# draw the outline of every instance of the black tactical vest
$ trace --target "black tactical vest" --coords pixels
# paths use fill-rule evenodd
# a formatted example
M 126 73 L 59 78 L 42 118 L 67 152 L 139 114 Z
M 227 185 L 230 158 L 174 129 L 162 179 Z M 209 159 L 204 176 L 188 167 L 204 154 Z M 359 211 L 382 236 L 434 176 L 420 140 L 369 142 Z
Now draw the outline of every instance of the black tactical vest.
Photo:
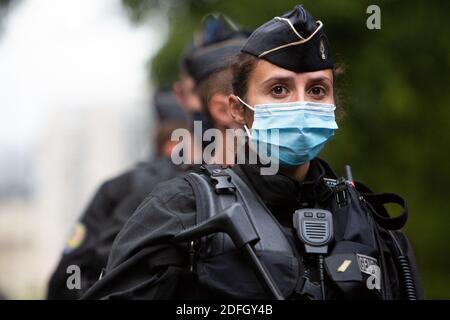
M 416 285 L 417 279 L 411 274 L 410 263 L 406 253 L 411 251 L 404 235 L 397 231 L 405 224 L 407 216 L 406 202 L 395 194 L 374 194 L 361 184 L 353 184 L 343 179 L 338 179 L 331 173 L 329 178 L 324 178 L 320 186 L 321 206 L 331 211 L 333 216 L 334 237 L 324 261 L 326 274 L 326 299 L 417 299 Z M 312 299 L 320 299 L 317 282 L 314 274 L 317 270 L 311 260 L 299 247 L 298 239 L 278 222 L 255 191 L 231 169 L 224 169 L 219 166 L 203 166 L 202 173 L 190 173 L 185 177 L 194 190 L 197 210 L 197 226 L 237 204 L 242 207 L 257 234 L 257 240 L 251 242 L 256 255 L 268 271 L 285 299 L 305 298 Z M 201 284 L 226 298 L 239 299 L 271 299 L 241 251 L 226 233 L 216 232 L 191 242 L 191 270 L 196 273 Z M 391 219 L 382 205 L 388 201 L 403 205 L 404 211 L 401 216 Z

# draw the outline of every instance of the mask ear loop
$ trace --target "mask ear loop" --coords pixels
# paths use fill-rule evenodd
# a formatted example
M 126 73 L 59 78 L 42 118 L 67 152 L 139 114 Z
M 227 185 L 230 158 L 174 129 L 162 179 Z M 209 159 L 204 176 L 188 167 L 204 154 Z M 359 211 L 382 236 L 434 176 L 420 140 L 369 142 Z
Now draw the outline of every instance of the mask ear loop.
M 236 96 L 236 97 L 239 101 L 250 109 L 250 110 L 255 111 L 255 108 L 251 106 L 245 102 L 238 96 Z
M 235 97 L 244 105 L 250 109 L 250 110 L 255 111 L 255 108 L 251 106 L 245 102 L 238 96 Z M 247 125 L 245 124 L 244 123 L 244 128 L 249 138 L 251 138 L 250 130 L 249 129 Z
M 243 104 L 251 110 L 255 112 L 255 108 L 251 106 L 245 102 L 238 96 L 235 97 Z M 268 108 L 266 107 L 268 106 L 261 105 L 260 108 L 264 108 L 263 109 L 271 114 L 273 114 L 273 112 Z
M 251 135 L 249 129 L 246 124 L 244 124 L 244 128 L 249 138 L 251 138 Z

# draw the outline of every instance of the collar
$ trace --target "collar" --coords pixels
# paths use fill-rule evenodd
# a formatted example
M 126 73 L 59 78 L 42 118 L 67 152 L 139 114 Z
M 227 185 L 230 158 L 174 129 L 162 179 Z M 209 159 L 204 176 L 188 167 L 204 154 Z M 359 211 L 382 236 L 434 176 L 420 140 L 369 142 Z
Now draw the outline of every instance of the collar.
M 325 176 L 334 178 L 335 176 L 328 164 L 323 160 L 317 158 L 312 160 L 306 177 L 302 183 L 281 173 L 269 176 L 260 175 L 260 166 L 247 164 L 239 166 L 244 173 L 247 179 L 272 213 L 277 216 L 283 215 L 287 214 L 290 220 L 293 212 L 300 207 L 313 207 L 317 204 L 323 204 L 327 202 L 332 194 L 332 190 L 327 185 L 324 180 Z

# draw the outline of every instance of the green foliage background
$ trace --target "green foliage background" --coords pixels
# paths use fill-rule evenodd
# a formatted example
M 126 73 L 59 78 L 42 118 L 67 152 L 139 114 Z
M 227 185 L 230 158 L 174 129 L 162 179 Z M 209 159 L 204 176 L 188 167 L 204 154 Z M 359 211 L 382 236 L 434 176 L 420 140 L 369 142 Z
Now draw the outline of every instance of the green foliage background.
M 321 155 L 342 173 L 344 164 L 351 164 L 355 179 L 362 181 L 376 191 L 391 191 L 399 193 L 407 199 L 410 209 L 409 223 L 405 229 L 415 249 L 422 276 L 427 298 L 450 299 L 450 190 L 450 97 L 449 76 L 450 54 L 449 19 L 450 1 L 312 1 L 306 0 L 302 3 L 318 19 L 323 20 L 337 60 L 346 66 L 346 75 L 338 81 L 342 98 L 341 105 L 346 111 L 346 116 L 339 121 L 340 127 L 334 140 Z M 153 11 L 162 9 L 169 11 L 170 31 L 168 39 L 155 58 L 149 62 L 150 78 L 155 85 L 169 85 L 177 76 L 177 68 L 179 56 L 187 42 L 191 39 L 193 31 L 198 28 L 203 15 L 209 12 L 220 12 L 225 13 L 244 27 L 253 28 L 293 7 L 298 1 L 248 0 L 215 1 L 211 0 L 186 0 L 150 1 L 123 0 L 124 6 L 130 14 L 131 19 L 137 22 L 144 20 Z M 381 30 L 367 30 L 366 25 L 366 7 L 375 3 L 381 7 Z

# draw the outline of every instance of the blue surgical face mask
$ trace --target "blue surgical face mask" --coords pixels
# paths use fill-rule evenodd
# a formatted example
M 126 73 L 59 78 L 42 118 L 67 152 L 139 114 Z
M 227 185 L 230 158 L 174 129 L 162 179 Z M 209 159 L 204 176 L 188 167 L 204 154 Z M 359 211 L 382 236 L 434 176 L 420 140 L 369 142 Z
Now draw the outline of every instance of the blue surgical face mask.
M 259 104 L 252 107 L 237 97 L 244 105 L 254 111 L 254 119 L 251 131 L 245 126 L 246 131 L 254 145 L 259 146 L 265 143 L 271 155 L 279 160 L 280 165 L 287 166 L 297 166 L 305 163 L 315 158 L 325 145 L 328 140 L 334 135 L 334 131 L 338 128 L 334 115 L 335 106 L 331 104 L 319 103 L 302 101 L 283 103 L 277 103 Z

